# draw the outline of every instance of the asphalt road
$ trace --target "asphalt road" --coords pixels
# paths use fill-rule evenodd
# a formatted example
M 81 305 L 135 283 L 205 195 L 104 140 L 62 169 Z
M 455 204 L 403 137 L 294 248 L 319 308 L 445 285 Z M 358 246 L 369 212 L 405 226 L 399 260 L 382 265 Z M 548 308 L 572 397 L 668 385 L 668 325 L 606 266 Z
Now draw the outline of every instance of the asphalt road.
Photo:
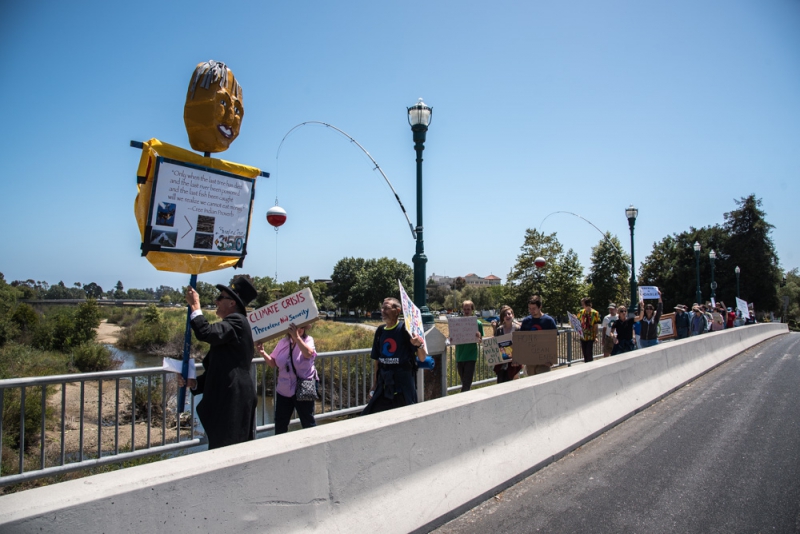
M 440 533 L 518 533 L 541 532 L 568 533 L 661 533 L 800 532 L 800 334 L 790 333 L 763 343 L 739 355 L 575 451 L 436 530 Z

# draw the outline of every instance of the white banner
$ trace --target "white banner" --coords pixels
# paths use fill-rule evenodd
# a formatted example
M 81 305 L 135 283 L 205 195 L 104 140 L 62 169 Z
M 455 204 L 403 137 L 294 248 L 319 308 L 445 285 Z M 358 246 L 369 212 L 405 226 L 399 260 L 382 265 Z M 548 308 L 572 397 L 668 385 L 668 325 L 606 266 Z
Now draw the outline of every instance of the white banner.
M 655 299 L 655 300 L 659 299 L 658 286 L 638 286 L 640 300 Z
M 742 312 L 744 318 L 748 316 L 748 307 L 747 302 L 737 297 L 736 298 L 736 308 Z
M 145 246 L 158 246 L 162 252 L 185 252 L 231 256 L 241 256 L 248 236 L 253 180 L 211 169 L 194 167 L 184 163 L 159 158 L 154 181 L 149 223 L 150 234 L 145 236 Z
M 319 316 L 317 307 L 310 289 L 306 288 L 298 292 L 250 312 L 248 318 L 255 342 L 274 338 L 285 334 L 290 324 L 293 323 L 297 326 L 304 326 L 317 320 Z
M 403 311 L 406 330 L 412 335 L 417 335 L 422 338 L 427 353 L 427 345 L 425 341 L 424 331 L 421 317 L 421 313 L 418 307 L 413 303 L 404 289 L 402 284 L 398 279 L 399 288 L 401 296 L 401 302 Z

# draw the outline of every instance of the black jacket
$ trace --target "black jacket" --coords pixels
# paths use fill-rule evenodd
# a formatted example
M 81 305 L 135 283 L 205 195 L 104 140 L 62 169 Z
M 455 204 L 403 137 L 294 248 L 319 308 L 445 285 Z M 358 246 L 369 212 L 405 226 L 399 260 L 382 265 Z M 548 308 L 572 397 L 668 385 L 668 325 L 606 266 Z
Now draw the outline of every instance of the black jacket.
M 659 301 L 654 315 L 652 323 L 647 322 L 644 318 L 640 321 L 641 328 L 640 335 L 640 340 L 656 340 L 658 337 L 658 326 L 662 314 L 663 304 Z
M 219 322 L 210 325 L 201 314 L 190 322 L 198 340 L 209 343 L 211 348 L 203 360 L 204 373 L 197 378 L 197 388 L 191 391 L 196 395 L 204 394 L 197 407 L 197 414 L 207 434 L 210 449 L 251 440 L 254 434 L 254 418 L 257 399 L 253 382 L 250 375 L 250 367 L 254 352 L 254 347 L 251 330 L 246 317 L 236 312 Z

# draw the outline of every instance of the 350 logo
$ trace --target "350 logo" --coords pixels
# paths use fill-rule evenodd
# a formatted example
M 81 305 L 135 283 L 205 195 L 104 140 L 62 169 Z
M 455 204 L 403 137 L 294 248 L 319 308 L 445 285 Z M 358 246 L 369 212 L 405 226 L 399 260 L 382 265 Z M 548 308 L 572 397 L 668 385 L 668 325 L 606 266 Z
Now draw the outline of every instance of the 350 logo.
M 244 240 L 243 236 L 219 236 L 215 241 L 216 248 L 220 251 L 232 251 L 234 250 L 239 252 L 243 249 Z

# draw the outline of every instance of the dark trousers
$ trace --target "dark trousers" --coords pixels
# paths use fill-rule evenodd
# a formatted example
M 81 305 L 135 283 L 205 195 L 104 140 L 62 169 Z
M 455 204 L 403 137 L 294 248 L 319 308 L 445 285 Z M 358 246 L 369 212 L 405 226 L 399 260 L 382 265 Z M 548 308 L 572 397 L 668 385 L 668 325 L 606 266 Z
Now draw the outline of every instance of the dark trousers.
M 584 360 L 584 362 L 592 362 L 594 358 L 593 359 L 593 354 L 594 340 L 581 340 L 581 348 Z
M 383 395 L 376 399 L 374 403 L 369 403 L 371 404 L 369 413 L 376 413 L 406 406 L 407 404 L 404 395 L 400 393 L 393 395 L 391 399 L 390 399 Z M 367 415 L 363 411 L 361 415 Z
M 470 390 L 474 376 L 476 361 L 464 361 L 462 362 L 457 362 L 457 368 L 462 384 L 461 392 L 465 392 Z
M 302 428 L 308 428 L 316 426 L 314 414 L 314 400 L 298 401 L 295 395 L 291 397 L 286 397 L 276 393 L 275 418 L 275 434 L 287 433 L 292 414 L 296 410 L 301 422 Z

